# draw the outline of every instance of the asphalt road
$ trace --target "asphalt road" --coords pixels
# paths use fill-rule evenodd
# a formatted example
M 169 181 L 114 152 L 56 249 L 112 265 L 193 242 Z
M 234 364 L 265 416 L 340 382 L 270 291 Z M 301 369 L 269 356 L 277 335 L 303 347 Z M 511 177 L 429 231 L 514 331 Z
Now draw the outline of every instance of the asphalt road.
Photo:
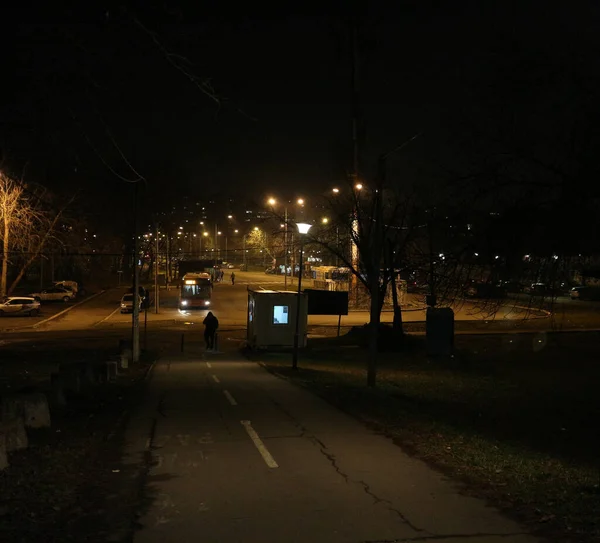
M 504 331 L 522 327 L 525 321 L 529 330 L 584 329 L 600 329 L 600 302 L 573 301 L 567 298 L 560 298 L 551 303 L 543 303 L 538 299 L 522 298 L 508 301 L 492 317 L 486 305 L 468 302 L 454 308 L 456 321 L 460 324 L 474 323 L 473 327 L 497 327 Z M 41 316 L 35 318 L 21 317 L 2 317 L 0 324 L 5 338 L 13 334 L 94 330 L 122 330 L 124 334 L 131 325 L 131 314 L 120 314 L 119 302 L 126 288 L 108 290 L 79 304 L 48 304 Z M 211 309 L 219 317 L 221 329 L 245 329 L 247 312 L 247 289 L 282 289 L 284 278 L 265 274 L 236 271 L 236 285 L 226 281 L 215 285 Z M 161 290 L 159 314 L 155 313 L 153 308 L 140 315 L 140 327 L 149 331 L 160 329 L 192 330 L 200 329 L 207 311 L 201 310 L 186 312 L 177 310 L 177 289 Z M 410 294 L 412 308 L 403 312 L 403 318 L 405 323 L 418 323 L 425 321 L 425 309 L 413 309 L 420 306 L 419 296 Z M 351 311 L 349 315 L 341 317 L 341 325 L 345 327 L 364 324 L 369 321 L 368 311 Z M 338 316 L 316 316 L 309 316 L 309 328 L 336 327 L 338 322 Z M 384 311 L 382 315 L 382 322 L 391 322 L 393 313 Z M 56 316 L 57 312 L 70 310 Z
M 130 425 L 126 436 L 130 460 L 152 455 L 145 495 L 148 507 L 138 520 L 139 527 L 134 539 L 136 543 L 180 542 L 267 543 L 348 543 L 389 541 L 447 541 L 455 543 L 492 543 L 504 541 L 531 543 L 537 540 L 481 501 L 463 496 L 457 487 L 423 463 L 406 456 L 398 446 L 304 390 L 231 352 L 186 358 L 166 356 L 154 367 L 144 404 Z

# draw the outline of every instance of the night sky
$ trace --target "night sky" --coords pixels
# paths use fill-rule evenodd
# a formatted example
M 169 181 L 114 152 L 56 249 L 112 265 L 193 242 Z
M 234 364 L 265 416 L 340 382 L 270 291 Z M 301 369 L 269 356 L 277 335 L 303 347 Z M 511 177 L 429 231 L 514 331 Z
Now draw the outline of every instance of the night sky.
M 59 190 L 83 189 L 90 209 L 117 200 L 128 201 L 130 188 L 124 180 L 142 176 L 148 181 L 148 205 L 158 208 L 186 191 L 249 194 L 308 192 L 337 184 L 351 168 L 351 11 L 319 16 L 303 16 L 270 12 L 270 16 L 236 14 L 209 16 L 181 3 L 170 8 L 126 5 L 62 12 L 55 3 L 49 12 L 14 13 L 2 19 L 3 80 L 0 108 L 0 140 L 6 164 L 17 174 Z M 481 166 L 482 156 L 496 151 L 491 144 L 481 148 L 483 130 L 546 162 L 564 160 L 560 167 L 572 167 L 573 156 L 557 158 L 556 149 L 564 149 L 566 135 L 588 141 L 589 129 L 579 121 L 597 117 L 598 9 L 594 1 L 562 6 L 555 12 L 544 2 L 462 2 L 405 2 L 359 10 L 362 129 L 361 168 L 366 179 L 372 176 L 377 156 L 419 132 L 424 134 L 390 165 L 390 174 L 406 182 L 435 182 L 441 172 L 465 172 Z

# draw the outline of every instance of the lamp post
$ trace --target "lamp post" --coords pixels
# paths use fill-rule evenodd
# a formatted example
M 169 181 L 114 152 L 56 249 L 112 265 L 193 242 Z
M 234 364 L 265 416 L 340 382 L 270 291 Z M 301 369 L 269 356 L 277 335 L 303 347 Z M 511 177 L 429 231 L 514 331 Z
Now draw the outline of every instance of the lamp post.
M 215 258 L 218 262 L 218 251 L 219 253 L 218 246 L 218 226 L 216 222 L 215 225 L 215 234 L 214 238 L 215 248 Z M 215 264 L 217 263 L 216 261 Z
M 301 293 L 303 266 L 303 255 L 304 235 L 306 235 L 312 226 L 307 223 L 297 223 L 300 240 L 300 256 L 298 284 L 296 307 L 295 332 L 294 337 L 294 345 L 293 352 L 292 369 L 297 370 L 298 360 L 299 334 L 299 321 L 300 315 Z

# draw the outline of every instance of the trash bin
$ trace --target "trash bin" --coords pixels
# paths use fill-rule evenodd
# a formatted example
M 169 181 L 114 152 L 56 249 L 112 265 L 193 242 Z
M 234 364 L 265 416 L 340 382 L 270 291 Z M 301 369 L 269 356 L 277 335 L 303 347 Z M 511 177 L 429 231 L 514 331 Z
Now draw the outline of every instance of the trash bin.
M 428 307 L 426 315 L 426 344 L 427 354 L 433 356 L 447 356 L 453 354 L 454 326 L 454 311 L 450 308 L 438 308 Z

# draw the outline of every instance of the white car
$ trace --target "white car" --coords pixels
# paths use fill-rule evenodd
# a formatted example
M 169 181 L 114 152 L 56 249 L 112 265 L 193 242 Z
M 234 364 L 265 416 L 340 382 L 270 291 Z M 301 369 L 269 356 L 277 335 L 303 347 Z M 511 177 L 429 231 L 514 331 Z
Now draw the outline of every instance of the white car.
M 76 297 L 77 295 L 79 290 L 77 281 L 63 280 L 61 281 L 54 281 L 54 287 L 61 288 L 72 291 L 73 292 Z
M 20 315 L 35 316 L 39 314 L 40 306 L 40 302 L 31 297 L 7 297 L 0 305 L 0 316 L 16 316 Z
M 64 288 L 53 287 L 28 295 L 38 301 L 59 301 L 68 302 L 75 298 L 75 294 L 72 290 L 68 290 Z
M 120 308 L 122 314 L 125 313 L 133 312 L 134 294 L 130 293 L 126 293 L 121 299 Z M 138 300 L 140 311 L 142 310 L 143 304 L 143 299 L 138 296 Z

